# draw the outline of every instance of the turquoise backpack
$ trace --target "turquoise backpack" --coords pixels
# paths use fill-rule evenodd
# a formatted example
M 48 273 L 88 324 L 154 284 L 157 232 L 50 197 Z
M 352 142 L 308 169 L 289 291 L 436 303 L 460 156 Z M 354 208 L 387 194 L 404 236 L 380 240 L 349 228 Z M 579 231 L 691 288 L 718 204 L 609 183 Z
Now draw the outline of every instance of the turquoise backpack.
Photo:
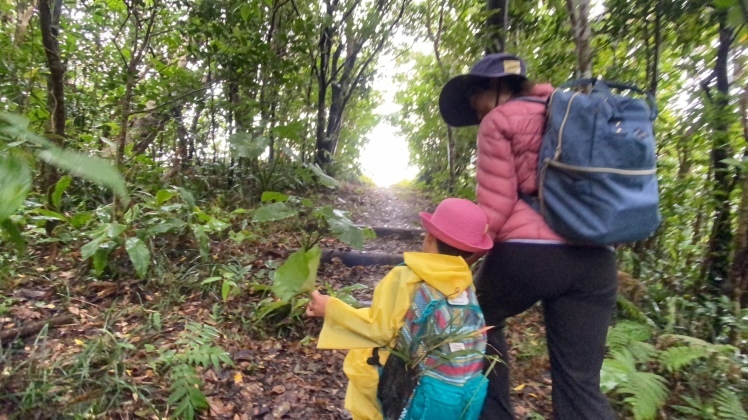
M 479 417 L 486 394 L 488 380 L 483 376 L 484 356 L 486 346 L 485 321 L 472 287 L 456 298 L 449 299 L 424 281 L 416 291 L 398 338 L 396 348 L 392 351 L 380 373 L 378 395 L 385 419 L 420 420 L 475 420 Z M 379 360 L 376 351 L 370 361 Z

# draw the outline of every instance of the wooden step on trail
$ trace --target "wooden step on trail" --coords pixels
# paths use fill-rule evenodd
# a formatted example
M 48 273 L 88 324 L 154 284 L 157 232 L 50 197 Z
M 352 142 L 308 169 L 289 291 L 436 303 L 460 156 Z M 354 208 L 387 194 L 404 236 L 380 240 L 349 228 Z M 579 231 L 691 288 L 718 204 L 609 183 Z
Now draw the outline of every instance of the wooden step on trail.
M 417 238 L 423 236 L 425 232 L 421 229 L 406 228 L 386 227 L 368 227 L 375 232 L 378 238 L 393 236 L 397 237 L 401 239 L 410 239 Z M 366 228 L 368 226 L 358 226 L 362 228 Z

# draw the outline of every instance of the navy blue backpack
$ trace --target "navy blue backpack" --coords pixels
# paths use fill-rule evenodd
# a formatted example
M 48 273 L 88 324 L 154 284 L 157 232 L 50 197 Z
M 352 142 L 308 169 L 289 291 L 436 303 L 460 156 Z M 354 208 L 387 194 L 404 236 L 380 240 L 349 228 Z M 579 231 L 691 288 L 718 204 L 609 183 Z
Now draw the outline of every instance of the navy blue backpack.
M 538 172 L 538 199 L 528 200 L 541 214 L 554 231 L 574 243 L 606 245 L 638 241 L 650 237 L 660 224 L 659 200 L 653 123 L 658 113 L 653 96 L 633 86 L 594 79 L 575 80 L 561 85 L 549 98 L 547 104 L 547 124 L 539 153 Z M 642 94 L 646 99 L 612 93 L 610 88 Z M 575 91 L 568 88 L 585 85 L 592 86 L 588 92 Z

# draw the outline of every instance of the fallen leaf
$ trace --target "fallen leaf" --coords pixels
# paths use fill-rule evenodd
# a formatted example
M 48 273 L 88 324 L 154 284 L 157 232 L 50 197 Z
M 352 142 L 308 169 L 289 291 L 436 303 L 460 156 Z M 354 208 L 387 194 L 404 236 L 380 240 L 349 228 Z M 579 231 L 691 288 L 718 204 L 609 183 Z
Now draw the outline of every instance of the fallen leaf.
M 286 391 L 286 387 L 282 385 L 276 385 L 276 386 L 272 388 L 272 392 L 277 394 L 281 394 L 285 392 Z
M 21 319 L 38 319 L 42 317 L 42 314 L 24 307 L 16 306 L 11 308 L 10 312 L 15 316 Z
M 243 376 L 241 372 L 236 372 L 233 379 L 234 379 L 234 383 L 238 385 L 244 383 L 243 378 Z
M 207 401 L 209 405 L 211 414 L 215 416 L 224 416 L 232 413 L 233 409 L 233 405 L 226 406 L 220 399 L 212 397 L 207 397 Z
M 251 352 L 247 350 L 241 350 L 237 352 L 232 356 L 234 362 L 243 361 L 252 361 L 253 357 Z
M 28 299 L 41 299 L 46 297 L 49 293 L 48 291 L 43 291 L 27 289 L 22 288 L 17 290 L 17 293 L 21 296 Z

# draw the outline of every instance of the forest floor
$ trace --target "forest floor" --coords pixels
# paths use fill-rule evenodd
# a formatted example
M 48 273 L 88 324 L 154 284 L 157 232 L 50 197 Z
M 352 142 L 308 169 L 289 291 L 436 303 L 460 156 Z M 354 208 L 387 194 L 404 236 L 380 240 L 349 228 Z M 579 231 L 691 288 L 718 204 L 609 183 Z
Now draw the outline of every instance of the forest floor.
M 206 290 L 205 284 L 187 288 L 181 283 L 188 275 L 170 279 L 167 271 L 157 280 L 121 278 L 115 281 L 91 281 L 78 253 L 44 249 L 28 250 L 27 266 L 14 272 L 13 292 L 0 300 L 0 334 L 38 321 L 57 319 L 61 324 L 9 344 L 4 340 L 0 353 L 0 418 L 56 418 L 61 413 L 99 412 L 104 408 L 110 418 L 150 418 L 169 417 L 175 406 L 167 402 L 174 378 L 164 374 L 167 356 L 188 351 L 191 325 L 201 324 L 215 327 L 214 344 L 229 353 L 234 365 L 197 367 L 209 408 L 200 416 L 223 419 L 350 419 L 342 406 L 347 382 L 341 367 L 346 352 L 315 349 L 315 338 L 321 326 L 320 320 L 296 316 L 287 321 L 270 313 L 263 327 L 253 324 L 253 314 L 266 297 L 259 285 L 295 247 L 280 235 L 238 246 L 228 241 L 210 243 L 215 260 L 238 261 L 247 282 L 241 293 L 222 303 L 220 291 Z M 507 332 L 512 349 L 513 398 L 518 419 L 550 418 L 550 382 L 541 311 L 534 309 L 510 321 Z M 418 211 L 433 210 L 433 205 L 408 189 L 344 185 L 326 200 L 338 208 L 349 211 L 354 222 L 374 227 L 420 228 Z M 360 284 L 348 289 L 361 301 L 369 300 L 374 286 L 392 266 L 347 267 L 335 259 L 320 265 L 317 281 L 334 290 Z M 420 249 L 421 235 L 405 239 L 385 237 L 367 241 L 363 252 L 395 254 Z M 347 251 L 351 248 L 335 240 L 323 241 L 323 248 Z M 177 260 L 175 266 L 191 262 Z

